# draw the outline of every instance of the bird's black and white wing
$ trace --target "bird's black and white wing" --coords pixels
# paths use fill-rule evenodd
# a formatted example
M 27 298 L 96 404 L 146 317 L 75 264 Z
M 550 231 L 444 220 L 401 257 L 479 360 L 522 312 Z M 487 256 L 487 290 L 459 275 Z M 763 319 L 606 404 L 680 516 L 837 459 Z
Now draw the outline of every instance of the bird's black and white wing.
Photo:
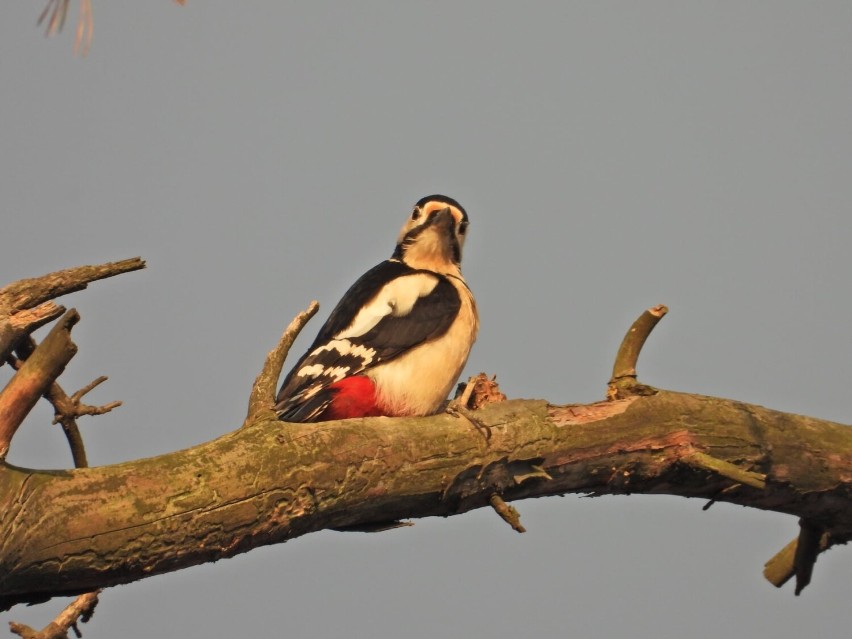
M 392 259 L 381 263 L 363 275 L 347 292 L 332 312 L 311 347 L 286 378 L 278 395 L 275 409 L 283 421 L 309 421 L 324 410 L 332 398 L 331 384 L 363 372 L 444 334 L 455 320 L 461 304 L 458 292 L 446 277 L 430 271 L 414 269 L 397 260 Z

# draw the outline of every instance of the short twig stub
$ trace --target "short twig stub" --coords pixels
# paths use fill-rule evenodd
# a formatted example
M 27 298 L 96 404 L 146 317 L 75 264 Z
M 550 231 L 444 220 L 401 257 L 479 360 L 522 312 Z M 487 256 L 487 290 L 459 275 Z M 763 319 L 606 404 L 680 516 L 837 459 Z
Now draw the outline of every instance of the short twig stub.
M 636 368 L 639 355 L 648 337 L 655 326 L 668 313 L 668 308 L 664 305 L 658 305 L 643 312 L 633 323 L 623 339 L 616 356 L 613 368 L 612 378 L 609 383 L 608 399 L 621 399 L 633 395 L 649 395 L 655 393 L 653 388 L 637 384 L 636 379 L 637 375 Z

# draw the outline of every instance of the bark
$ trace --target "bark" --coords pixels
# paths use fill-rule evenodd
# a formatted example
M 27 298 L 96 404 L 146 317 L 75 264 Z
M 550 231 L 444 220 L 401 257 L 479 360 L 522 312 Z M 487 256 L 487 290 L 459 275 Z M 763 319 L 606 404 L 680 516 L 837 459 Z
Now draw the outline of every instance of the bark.
M 448 516 L 489 505 L 519 533 L 524 529 L 509 501 L 572 492 L 591 494 L 662 493 L 730 502 L 799 516 L 802 534 L 767 564 L 765 575 L 776 586 L 796 575 L 798 592 L 808 583 L 817 554 L 852 537 L 852 428 L 723 399 L 656 390 L 636 381 L 636 361 L 647 336 L 667 310 L 663 305 L 646 311 L 629 330 L 618 352 L 606 401 L 589 405 L 554 406 L 534 400 L 503 401 L 493 381 L 482 375 L 454 404 L 455 413 L 423 418 L 376 418 L 314 424 L 285 424 L 274 418 L 275 385 L 289 345 L 317 307 L 313 304 L 292 322 L 267 360 L 253 388 L 244 427 L 214 441 L 171 454 L 110 466 L 62 471 L 29 470 L 0 462 L 0 608 L 93 590 L 218 559 L 327 528 L 374 531 L 407 524 L 400 520 L 426 516 Z M 51 336 L 37 347 L 28 333 L 63 310 L 49 299 L 85 287 L 90 281 L 145 267 L 139 258 L 110 264 L 74 268 L 0 288 L 0 352 L 20 370 L 9 385 L 22 384 L 40 349 L 59 371 L 68 349 L 47 349 Z M 0 444 L 8 442 L 34 398 L 43 393 L 54 405 L 59 423 L 74 436 L 77 415 L 103 413 L 118 404 L 90 407 L 80 401 L 101 377 L 69 397 L 49 375 L 30 385 L 24 403 L 17 392 L 0 393 Z M 95 602 L 93 592 L 54 622 L 60 634 Z M 69 438 L 77 463 L 86 464 L 79 436 Z M 69 349 L 68 322 L 61 320 L 54 331 Z M 498 401 L 473 412 L 486 399 Z M 20 625 L 22 637 L 32 631 Z
M 643 394 L 589 405 L 553 406 L 542 400 L 515 400 L 489 405 L 474 414 L 492 433 L 488 440 L 466 419 L 443 414 L 427 418 L 376 418 L 314 424 L 287 424 L 265 417 L 211 442 L 184 451 L 110 466 L 62 471 L 40 471 L 0 466 L 0 593 L 3 606 L 118 584 L 222 558 L 326 528 L 380 528 L 382 524 L 408 518 L 454 515 L 491 504 L 494 494 L 505 501 L 575 492 L 593 494 L 662 493 L 729 502 L 796 515 L 828 534 L 833 545 L 852 539 L 852 429 L 842 425 L 729 400 L 643 388 Z
M 68 639 L 68 630 L 73 629 L 77 637 L 83 637 L 77 626 L 78 622 L 87 622 L 91 617 L 98 602 L 99 590 L 79 596 L 70 604 L 51 622 L 43 630 L 38 631 L 26 625 L 14 622 L 9 623 L 11 632 L 20 636 L 24 639 Z
M 72 309 L 66 313 L 50 332 L 44 341 L 36 347 L 30 356 L 0 393 L 0 460 L 4 459 L 14 434 L 26 416 L 62 372 L 77 350 L 76 345 L 71 341 L 70 330 L 80 320 L 76 310 Z
M 78 416 L 102 414 L 122 404 L 116 401 L 103 406 L 90 406 L 82 403 L 82 397 L 108 378 L 101 376 L 69 397 L 55 380 L 77 350 L 70 338 L 70 329 L 80 319 L 75 309 L 65 313 L 65 308 L 53 302 L 52 298 L 86 288 L 90 282 L 146 267 L 140 257 L 117 262 L 67 269 L 39 277 L 19 281 L 0 289 L 0 366 L 7 362 L 18 371 L 0 394 L 0 461 L 4 457 L 13 436 L 23 419 L 42 395 L 55 407 L 55 423 L 60 423 L 68 440 L 76 468 L 87 466 L 85 450 L 76 422 Z M 10 628 L 13 633 L 34 639 L 65 638 L 70 627 L 78 637 L 77 622 L 89 620 L 97 603 L 99 590 L 82 594 L 41 631 L 10 621 Z M 40 345 L 30 335 L 34 330 L 66 313 Z M 0 486 L 6 477 L 0 470 Z
M 103 264 L 74 267 L 37 277 L 20 280 L 0 289 L 0 308 L 6 308 L 16 312 L 22 309 L 29 309 L 60 296 L 87 288 L 89 283 L 124 273 L 144 268 L 146 263 L 138 257 Z
M 50 301 L 54 298 L 87 288 L 89 283 L 124 273 L 145 268 L 145 262 L 137 257 L 110 263 L 75 267 L 47 274 L 39 277 L 20 280 L 0 289 L 0 365 L 5 360 L 16 343 L 39 327 L 65 313 L 65 308 Z

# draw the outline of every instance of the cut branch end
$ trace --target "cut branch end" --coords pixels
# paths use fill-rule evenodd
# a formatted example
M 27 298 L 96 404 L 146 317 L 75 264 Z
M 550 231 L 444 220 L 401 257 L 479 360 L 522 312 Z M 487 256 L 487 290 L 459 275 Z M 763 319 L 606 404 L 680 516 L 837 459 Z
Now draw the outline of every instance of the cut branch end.
M 518 533 L 523 533 L 527 531 L 520 521 L 520 516 L 517 510 L 512 506 L 507 503 L 498 495 L 494 493 L 489 500 L 492 507 L 497 514 Z

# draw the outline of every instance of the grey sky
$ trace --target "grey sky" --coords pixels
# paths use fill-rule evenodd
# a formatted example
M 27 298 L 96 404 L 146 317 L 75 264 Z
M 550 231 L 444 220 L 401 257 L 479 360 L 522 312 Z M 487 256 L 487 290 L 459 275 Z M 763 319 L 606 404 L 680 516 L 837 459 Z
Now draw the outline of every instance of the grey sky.
M 466 371 L 496 373 L 507 395 L 571 403 L 602 398 L 617 344 L 632 320 L 646 307 L 665 302 L 672 310 L 653 335 L 639 364 L 643 381 L 663 387 L 736 399 L 848 423 L 852 253 L 852 4 L 845 2 L 429 2 L 191 2 L 183 9 L 169 2 L 95 3 L 95 40 L 88 59 L 72 57 L 73 23 L 63 37 L 46 41 L 34 25 L 42 3 L 16 0 L 5 5 L 0 28 L 0 193 L 2 197 L 1 283 L 69 266 L 142 255 L 150 266 L 64 299 L 84 316 L 74 335 L 80 350 L 62 381 L 71 391 L 103 373 L 111 377 L 92 399 L 126 401 L 117 413 L 82 423 L 93 465 L 173 451 L 213 438 L 240 425 L 252 379 L 286 323 L 314 297 L 323 307 L 293 351 L 301 353 L 336 300 L 360 273 L 389 255 L 403 218 L 420 196 L 440 191 L 458 199 L 472 217 L 463 270 L 479 302 L 483 328 Z M 517 503 L 528 533 L 519 536 L 486 510 L 377 535 L 320 533 L 218 563 L 109 590 L 85 632 L 87 639 L 186 636 L 393 637 L 527 636 L 612 637 L 841 637 L 851 625 L 852 552 L 840 547 L 819 558 L 813 584 L 798 598 L 763 581 L 762 564 L 798 532 L 792 517 L 675 498 L 637 496 L 593 499 L 566 497 Z M 11 446 L 10 462 L 31 467 L 68 467 L 71 459 L 46 407 L 39 407 Z M 37 608 L 17 608 L 2 617 L 42 625 L 64 601 Z

